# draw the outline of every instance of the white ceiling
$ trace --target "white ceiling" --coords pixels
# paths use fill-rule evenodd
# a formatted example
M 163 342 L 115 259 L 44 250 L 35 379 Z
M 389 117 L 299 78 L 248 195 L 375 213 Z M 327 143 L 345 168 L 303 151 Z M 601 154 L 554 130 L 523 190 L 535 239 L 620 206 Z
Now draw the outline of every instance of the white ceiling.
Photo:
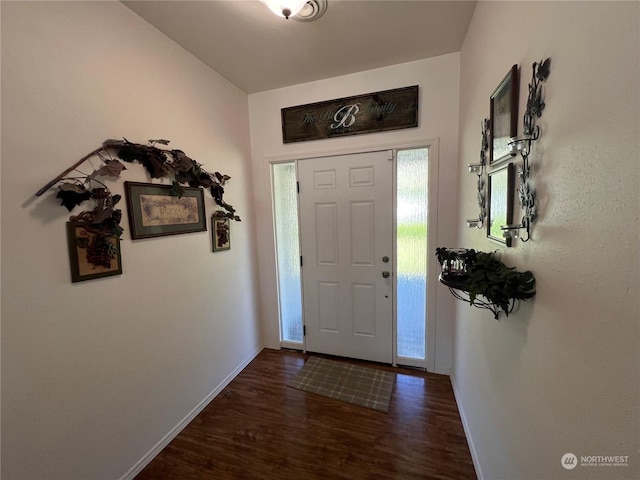
M 259 0 L 143 0 L 121 2 L 248 94 L 456 52 L 460 50 L 477 1 L 381 0 L 328 0 L 328 9 L 322 17 L 311 22 L 300 22 L 277 17 Z

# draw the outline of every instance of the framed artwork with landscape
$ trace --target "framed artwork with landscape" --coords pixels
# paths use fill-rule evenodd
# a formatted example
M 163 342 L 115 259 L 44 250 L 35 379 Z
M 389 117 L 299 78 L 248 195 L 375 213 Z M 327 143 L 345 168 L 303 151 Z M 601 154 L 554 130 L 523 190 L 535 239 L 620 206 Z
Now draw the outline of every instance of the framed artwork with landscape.
M 175 193 L 171 185 L 162 185 L 134 182 L 125 182 L 125 188 L 129 218 L 131 238 L 137 239 L 203 231 L 207 231 L 205 212 L 204 193 L 201 188 L 184 187 L 180 197 Z

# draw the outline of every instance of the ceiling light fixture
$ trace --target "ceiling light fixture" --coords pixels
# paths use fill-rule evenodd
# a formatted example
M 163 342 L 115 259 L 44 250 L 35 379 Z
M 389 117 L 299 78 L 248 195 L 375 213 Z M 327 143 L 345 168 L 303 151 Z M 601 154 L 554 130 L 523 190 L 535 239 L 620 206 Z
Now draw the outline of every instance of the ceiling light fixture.
M 287 19 L 291 18 L 298 21 L 312 21 L 322 16 L 327 9 L 327 0 L 260 0 L 266 4 L 273 13 L 279 16 Z

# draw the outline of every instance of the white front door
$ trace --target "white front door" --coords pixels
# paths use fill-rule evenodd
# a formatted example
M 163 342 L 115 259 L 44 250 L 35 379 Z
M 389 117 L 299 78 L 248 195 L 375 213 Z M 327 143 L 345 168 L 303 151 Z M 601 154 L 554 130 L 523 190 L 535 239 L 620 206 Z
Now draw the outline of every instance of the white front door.
M 302 160 L 298 164 L 303 292 L 306 349 L 309 351 L 389 363 L 393 361 L 393 263 L 392 254 L 393 224 L 393 167 L 391 150 L 378 152 Z

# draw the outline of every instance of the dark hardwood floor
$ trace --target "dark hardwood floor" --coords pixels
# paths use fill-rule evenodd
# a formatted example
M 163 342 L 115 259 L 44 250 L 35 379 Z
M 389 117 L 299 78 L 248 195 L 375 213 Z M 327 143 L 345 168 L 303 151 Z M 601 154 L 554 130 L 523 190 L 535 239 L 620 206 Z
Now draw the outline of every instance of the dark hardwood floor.
M 286 387 L 289 382 L 303 365 L 308 355 L 297 352 L 264 350 L 137 476 L 135 480 L 182 479 L 249 480 L 296 479 L 400 480 L 419 479 L 472 479 L 476 477 L 449 378 L 418 371 L 349 360 L 355 363 L 396 372 L 397 377 L 388 414 Z

